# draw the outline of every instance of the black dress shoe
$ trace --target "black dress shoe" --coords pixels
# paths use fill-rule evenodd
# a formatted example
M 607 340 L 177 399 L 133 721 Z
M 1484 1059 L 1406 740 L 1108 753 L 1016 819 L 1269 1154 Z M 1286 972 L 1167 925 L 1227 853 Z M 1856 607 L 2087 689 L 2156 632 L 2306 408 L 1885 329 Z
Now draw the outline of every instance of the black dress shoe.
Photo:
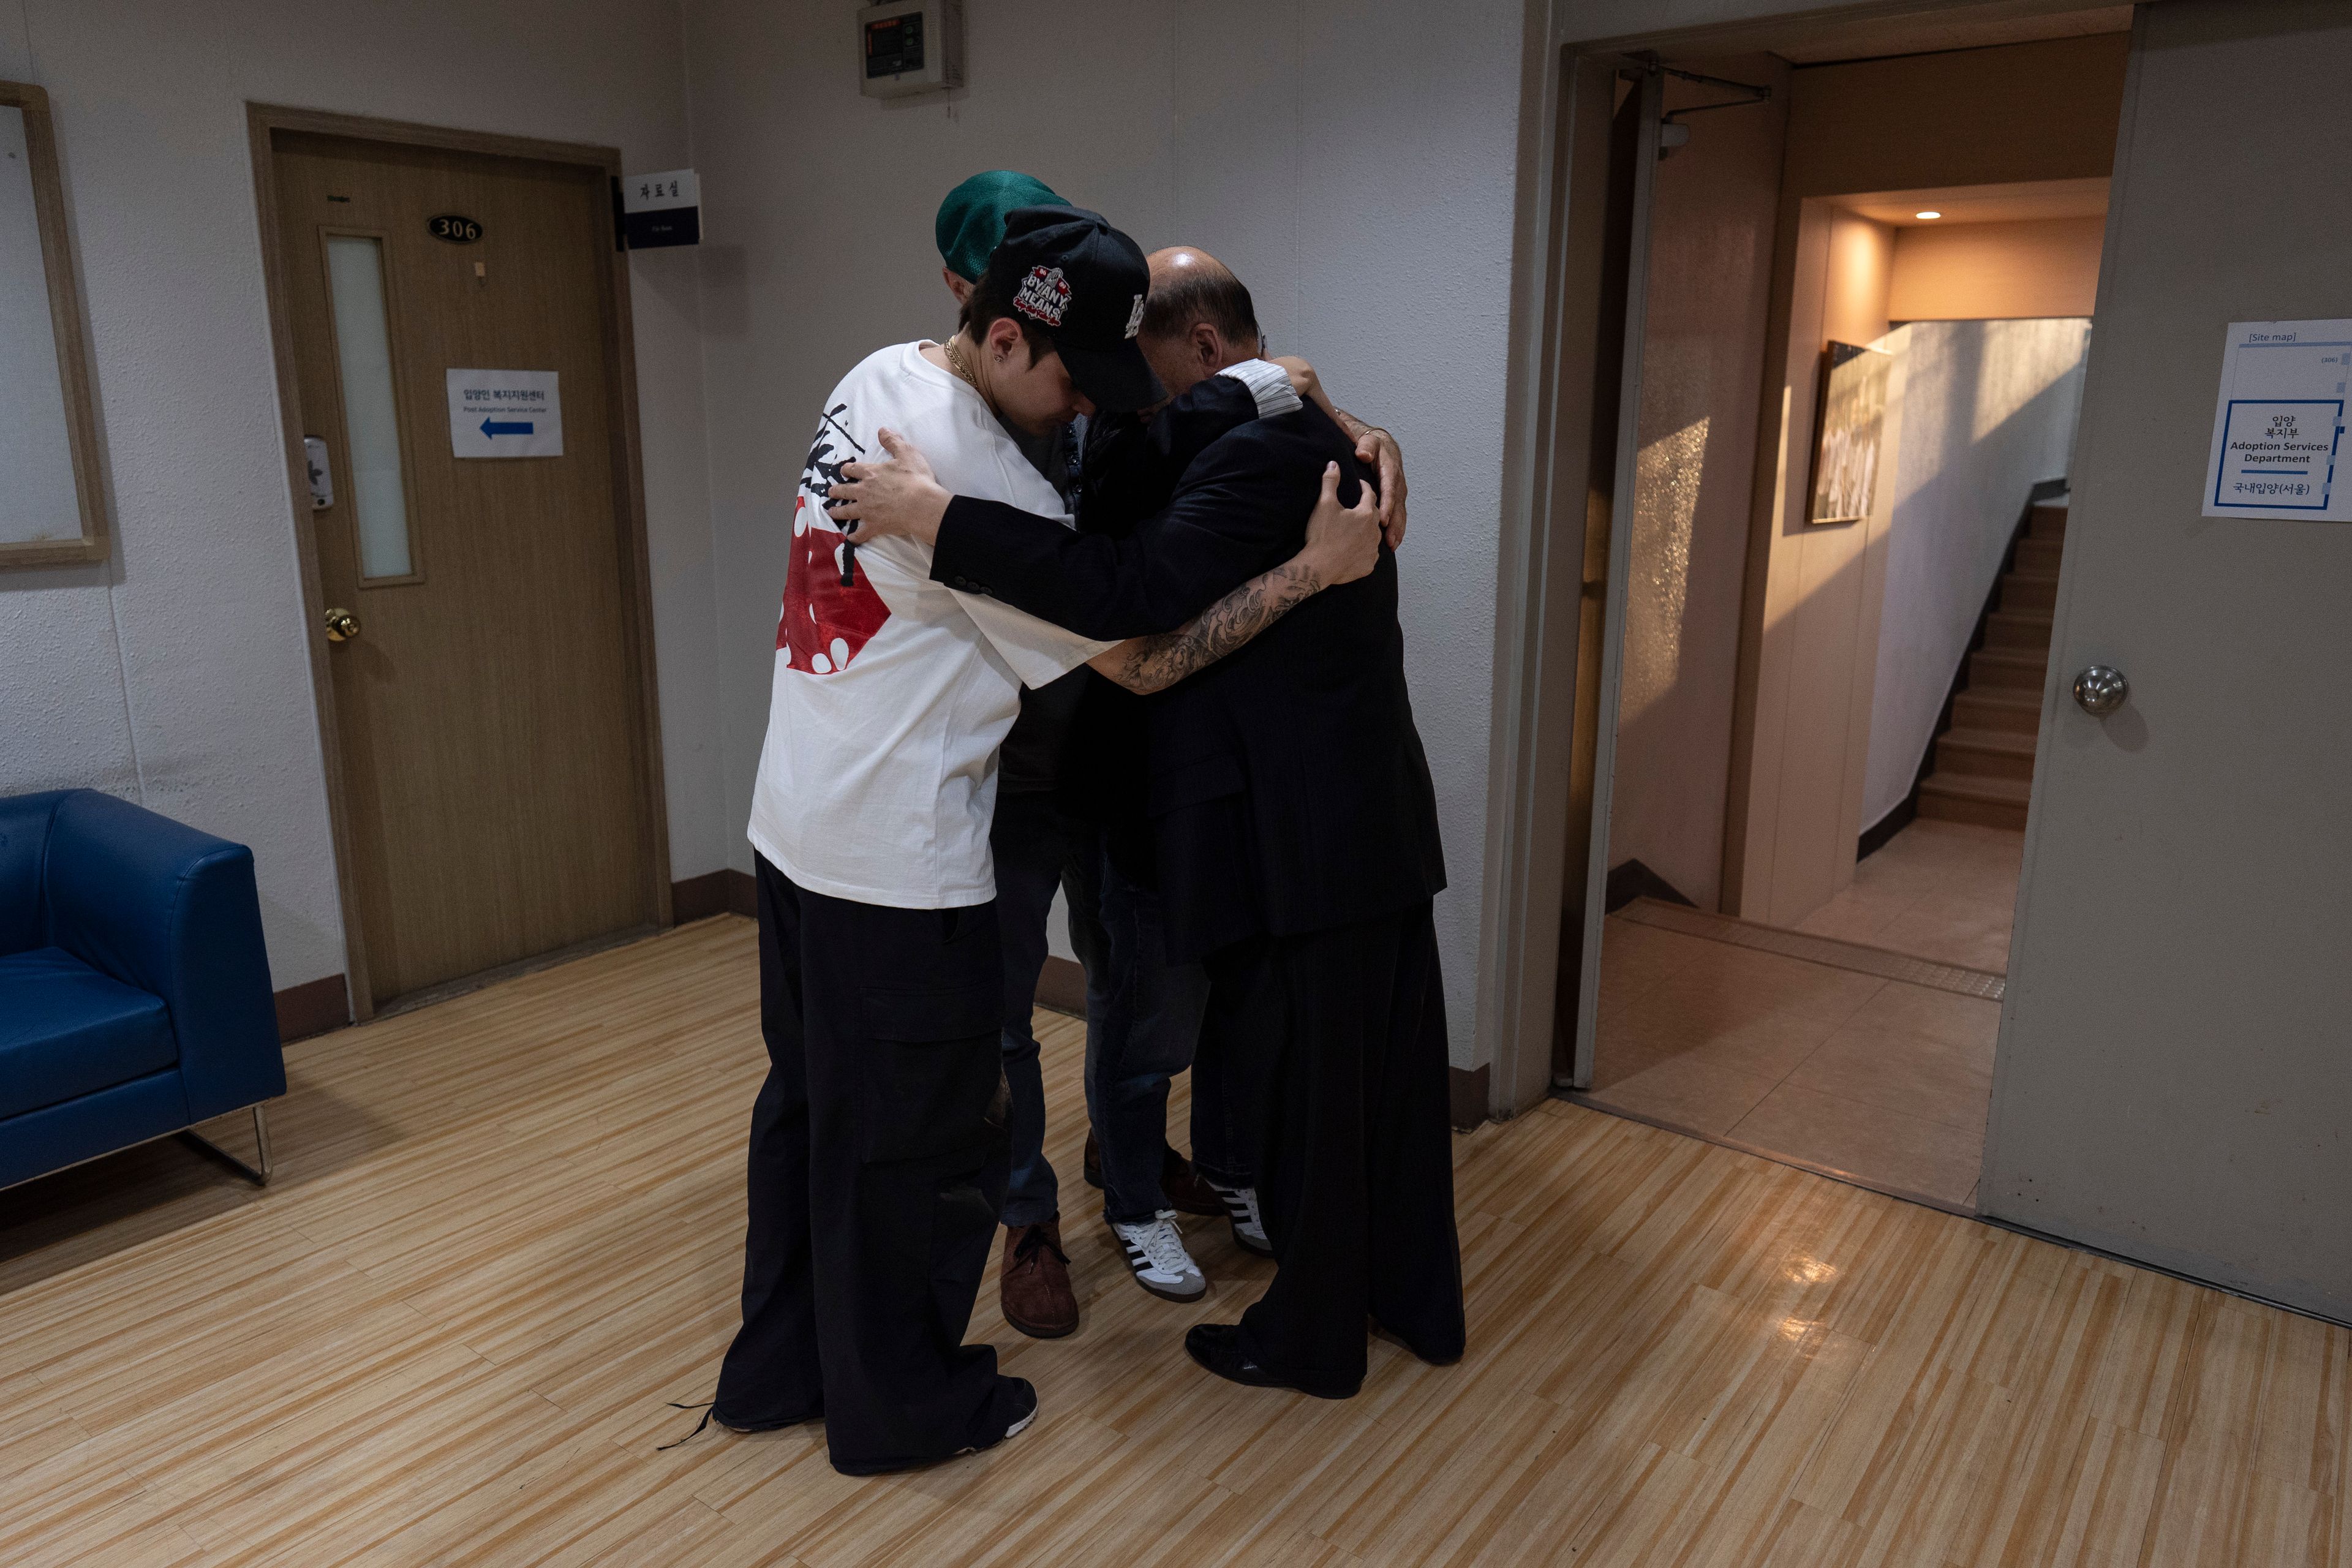
M 1323 1399 L 1344 1399 L 1355 1396 L 1360 1386 L 1360 1382 L 1345 1385 L 1316 1384 L 1292 1380 L 1258 1364 L 1248 1357 L 1241 1343 L 1239 1325 L 1199 1324 L 1189 1330 L 1184 1342 L 1188 1352 L 1198 1363 L 1216 1375 L 1245 1386 L 1290 1389 Z

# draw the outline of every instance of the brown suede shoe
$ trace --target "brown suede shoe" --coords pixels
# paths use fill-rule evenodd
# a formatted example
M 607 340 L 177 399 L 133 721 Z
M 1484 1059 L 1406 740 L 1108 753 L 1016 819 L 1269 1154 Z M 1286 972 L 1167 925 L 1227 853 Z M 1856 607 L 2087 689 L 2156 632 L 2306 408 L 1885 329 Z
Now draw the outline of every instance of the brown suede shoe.
M 1213 1217 L 1225 1217 L 1227 1207 L 1213 1187 L 1198 1175 L 1189 1160 L 1170 1146 L 1163 1145 L 1162 1189 L 1169 1205 L 1182 1214 Z M 1098 1190 L 1105 1185 L 1098 1142 L 1091 1131 L 1086 1143 L 1083 1164 L 1085 1179 Z
M 1192 1163 L 1171 1147 L 1164 1153 L 1161 1184 L 1169 1206 L 1187 1215 L 1223 1218 L 1227 1214 L 1226 1205 L 1215 1188 L 1198 1173 Z
M 1000 1284 L 1001 1310 L 1006 1321 L 1021 1332 L 1037 1338 L 1060 1338 L 1073 1333 L 1079 1324 L 1079 1313 L 1067 1270 L 1067 1258 L 1061 1247 L 1058 1220 L 1033 1226 L 1005 1227 L 1004 1254 Z

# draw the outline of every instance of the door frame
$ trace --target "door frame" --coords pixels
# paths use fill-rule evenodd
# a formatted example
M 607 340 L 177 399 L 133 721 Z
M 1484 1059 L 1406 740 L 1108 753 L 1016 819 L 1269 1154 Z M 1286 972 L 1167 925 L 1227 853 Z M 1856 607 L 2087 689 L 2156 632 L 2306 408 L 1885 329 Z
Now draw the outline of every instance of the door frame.
M 1569 774 L 1570 816 L 1563 898 L 1575 897 L 1573 931 L 1581 935 L 1574 1017 L 1555 1026 L 1553 1088 L 1590 1088 L 1596 1047 L 1598 982 L 1609 866 L 1607 854 L 1620 709 L 1636 480 L 1643 364 L 1646 342 L 1647 280 L 1655 167 L 1659 159 L 1664 77 L 1653 66 L 1642 71 L 1632 92 L 1640 100 L 1632 149 L 1633 170 L 1619 363 L 1616 427 L 1612 434 L 1605 525 L 1588 500 L 1582 599 L 1589 602 L 1594 584 L 1591 555 L 1596 543 L 1604 551 L 1599 582 L 1601 602 L 1597 649 L 1580 644 L 1580 662 L 1598 657 L 1591 690 L 1580 669 L 1576 710 L 1580 723 Z M 1583 824 L 1575 820 L 1575 804 L 1580 793 L 1590 799 Z M 1592 714 L 1590 733 L 1580 732 L 1588 707 Z M 1587 479 L 1596 490 L 1600 475 Z
M 1477 1037 L 1490 1058 L 1489 1114 L 1502 1120 L 1528 1109 L 1550 1092 L 1554 1044 L 1562 1033 L 1589 1036 L 1590 1024 L 1561 1026 L 1558 983 L 1576 689 L 1575 625 L 1580 605 L 1584 507 L 1572 489 L 1583 468 L 1575 452 L 1589 437 L 1589 399 L 1575 393 L 1580 378 L 1589 386 L 1599 296 L 1577 258 L 1599 216 L 1572 211 L 1567 198 L 1571 166 L 1592 153 L 1579 138 L 1577 73 L 1592 61 L 1632 57 L 1737 53 L 1811 39 L 1866 37 L 1874 26 L 1945 12 L 2008 18 L 2091 9 L 2088 0 L 1850 0 L 1738 20 L 1613 36 L 1591 33 L 1585 0 L 1530 0 L 1523 30 L 1509 337 L 1477 988 Z M 1586 854 L 1606 874 L 1606 817 Z M 1614 711 L 1614 676 L 1604 700 Z
M 352 869 L 350 818 L 332 673 L 318 627 L 327 607 L 310 511 L 307 457 L 276 181 L 275 133 L 286 132 L 580 166 L 616 179 L 624 173 L 619 149 L 449 128 L 248 101 L 246 105 L 266 294 L 286 457 L 289 516 L 299 566 L 302 632 L 310 671 L 344 938 L 346 986 L 353 1022 L 366 1022 L 376 1011 Z M 627 253 L 616 244 L 611 253 L 609 305 L 604 316 L 604 356 L 610 391 L 605 415 L 614 430 L 612 484 L 621 539 L 624 654 L 643 748 L 635 784 L 650 851 L 646 867 L 656 927 L 672 923 L 670 858 L 653 630 L 651 583 Z

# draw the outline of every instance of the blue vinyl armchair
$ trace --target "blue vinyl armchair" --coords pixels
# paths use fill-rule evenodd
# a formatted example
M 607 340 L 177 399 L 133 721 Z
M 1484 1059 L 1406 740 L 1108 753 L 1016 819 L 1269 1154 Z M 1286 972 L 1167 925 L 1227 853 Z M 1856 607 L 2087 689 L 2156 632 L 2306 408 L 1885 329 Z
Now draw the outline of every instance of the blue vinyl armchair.
M 256 1182 L 268 1179 L 268 1148 L 261 1102 L 285 1092 L 286 1084 L 250 850 L 101 793 L 79 789 L 0 798 L 0 1188 L 192 1126 L 207 1119 L 250 1107 L 259 1149 L 258 1169 L 220 1152 Z

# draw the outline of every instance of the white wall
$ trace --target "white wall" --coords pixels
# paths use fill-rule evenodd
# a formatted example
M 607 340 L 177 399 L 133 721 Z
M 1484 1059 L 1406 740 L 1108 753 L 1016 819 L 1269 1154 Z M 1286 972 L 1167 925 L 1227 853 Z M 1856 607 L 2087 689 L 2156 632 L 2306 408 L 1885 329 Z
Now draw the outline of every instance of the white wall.
M 343 953 L 284 457 L 243 106 L 252 100 L 620 146 L 633 167 L 671 167 L 687 161 L 680 27 L 671 0 L 576 0 L 562 8 L 346 0 L 332 5 L 220 0 L 199 6 L 123 0 L 28 0 L 0 14 L 0 74 L 48 90 L 87 307 L 115 515 L 115 557 L 103 566 L 0 572 L 0 792 L 92 784 L 254 847 L 275 984 L 282 988 L 341 971 Z M 710 607 L 714 569 L 703 484 L 694 259 L 674 252 L 632 261 L 674 875 L 683 878 L 723 864 Z
M 2091 323 L 2079 319 L 1916 322 L 1893 333 L 1885 345 L 1903 356 L 1902 417 L 1873 695 L 1863 823 L 1874 825 L 1906 797 L 2031 489 L 2036 481 L 2065 477 L 2080 400 Z
M 969 0 L 966 89 L 950 96 L 890 103 L 857 94 L 849 9 L 833 0 L 700 0 L 686 16 L 694 150 L 705 198 L 704 300 L 712 512 L 718 535 L 725 788 L 733 864 L 751 863 L 740 836 L 764 728 L 789 500 L 823 395 L 847 367 L 880 343 L 944 331 L 952 322 L 930 233 L 937 199 L 967 174 L 994 166 L 1023 167 L 1154 246 L 1194 241 L 1222 256 L 1250 286 L 1273 344 L 1313 359 L 1342 405 L 1394 430 L 1406 453 L 1413 520 L 1402 559 L 1408 673 L 1444 818 L 1451 888 L 1437 905 L 1456 1064 L 1469 1064 L 1480 884 L 1517 108 L 1519 9 L 1501 0 L 1435 9 L 1392 0 L 1368 6 L 1293 0 L 1102 0 L 1078 12 L 1036 0 Z
M 1074 12 L 1028 0 L 970 0 L 971 88 L 948 99 L 887 105 L 856 95 L 846 0 L 572 0 L 559 10 L 423 1 L 28 0 L 0 17 L 0 73 L 49 89 L 90 315 L 119 552 L 105 567 L 0 574 L 0 790 L 95 784 L 255 846 L 278 984 L 334 973 L 342 960 L 242 118 L 247 99 L 622 146 L 633 167 L 696 163 L 705 174 L 706 247 L 632 259 L 674 876 L 749 864 L 740 833 L 761 730 L 781 562 L 775 530 L 817 399 L 844 367 L 879 341 L 939 331 L 949 319 L 929 251 L 931 206 L 952 181 L 991 163 L 1025 165 L 1157 244 L 1181 237 L 1215 247 L 1250 279 L 1276 342 L 1315 357 L 1347 404 L 1399 433 L 1415 488 L 1405 566 L 1409 670 L 1445 818 L 1452 888 L 1439 903 L 1457 1064 L 1468 1065 L 1486 807 L 1501 448 L 1523 81 L 1542 75 L 1516 5 L 1110 0 Z M 1554 0 L 1535 32 L 1572 38 L 1755 16 L 1788 8 L 1777 0 Z

